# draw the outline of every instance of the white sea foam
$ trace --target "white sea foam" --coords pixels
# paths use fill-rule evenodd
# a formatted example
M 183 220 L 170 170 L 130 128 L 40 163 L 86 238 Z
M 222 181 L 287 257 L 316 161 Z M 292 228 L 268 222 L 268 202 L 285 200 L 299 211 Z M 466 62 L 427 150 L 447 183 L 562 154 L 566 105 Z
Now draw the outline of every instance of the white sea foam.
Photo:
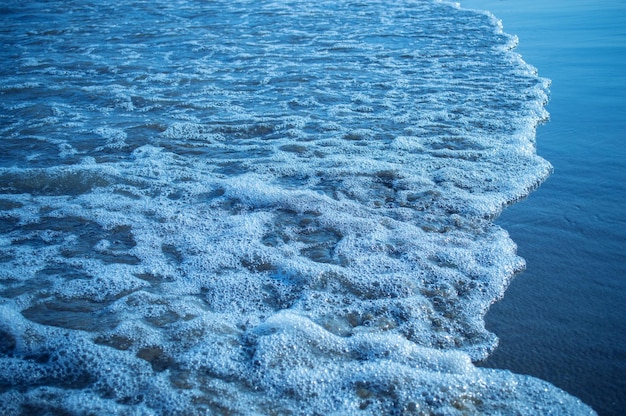
M 3 140 L 7 156 L 0 156 L 0 363 L 0 414 L 24 414 L 42 412 L 149 414 L 342 414 L 593 413 L 576 399 L 537 379 L 473 366 L 496 346 L 497 338 L 485 330 L 482 316 L 524 264 L 506 232 L 490 222 L 507 205 L 525 196 L 551 172 L 550 164 L 535 155 L 534 130 L 545 119 L 546 83 L 511 50 L 515 43 L 490 15 L 467 11 L 436 1 L 353 4 L 345 2 L 192 2 L 111 5 L 74 0 L 71 14 L 35 3 L 10 2 L 2 43 L 20 46 L 18 60 L 2 49 L 2 75 Z

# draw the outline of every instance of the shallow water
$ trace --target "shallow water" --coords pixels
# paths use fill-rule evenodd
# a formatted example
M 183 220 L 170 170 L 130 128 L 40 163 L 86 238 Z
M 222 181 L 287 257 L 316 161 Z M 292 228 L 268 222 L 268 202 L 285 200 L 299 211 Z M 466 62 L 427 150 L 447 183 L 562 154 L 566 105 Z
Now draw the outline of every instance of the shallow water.
M 473 366 L 495 349 L 496 337 L 484 328 L 483 316 L 490 304 L 502 295 L 511 277 L 525 266 L 507 232 L 492 222 L 504 207 L 524 197 L 551 173 L 551 165 L 535 154 L 535 127 L 544 120 L 547 83 L 513 51 L 516 39 L 504 34 L 492 16 L 433 1 L 355 4 L 344 2 L 129 2 L 122 6 L 96 1 L 7 3 L 2 10 L 1 65 L 0 256 L 0 335 L 0 410 L 5 414 L 53 413 L 190 414 L 336 414 L 593 413 L 581 401 L 536 378 Z
M 512 282 L 503 301 L 495 305 L 487 316 L 487 326 L 501 338 L 499 347 L 488 361 L 487 365 L 533 375 L 549 381 L 579 397 L 603 415 L 621 415 L 626 406 L 626 330 L 624 322 L 626 299 L 625 217 L 626 173 L 626 83 L 623 75 L 626 71 L 626 3 L 622 1 L 513 2 L 466 0 L 464 6 L 491 10 L 503 21 L 505 30 L 520 37 L 520 52 L 527 61 L 541 68 L 541 74 L 552 79 L 550 101 L 547 107 L 552 116 L 550 122 L 538 129 L 538 152 L 554 165 L 554 175 L 526 200 L 506 210 L 498 222 L 509 231 L 519 246 L 519 252 L 527 261 L 527 270 Z

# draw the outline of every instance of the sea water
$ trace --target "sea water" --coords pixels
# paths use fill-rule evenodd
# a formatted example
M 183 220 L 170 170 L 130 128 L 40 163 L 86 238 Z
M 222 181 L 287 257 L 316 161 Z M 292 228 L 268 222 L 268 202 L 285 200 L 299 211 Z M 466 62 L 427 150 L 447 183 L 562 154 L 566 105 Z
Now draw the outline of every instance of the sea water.
M 497 337 L 484 329 L 483 316 L 524 264 L 507 232 L 492 222 L 504 207 L 527 195 L 551 173 L 551 165 L 535 153 L 535 127 L 546 119 L 547 82 L 515 52 L 516 38 L 505 34 L 494 16 L 433 0 L 395 2 L 301 1 L 136 1 L 119 4 L 94 0 L 61 2 L 5 2 L 0 10 L 0 129 L 2 152 L 0 156 L 0 414 L 13 414 L 594 414 L 582 402 L 540 379 L 473 366 L 495 349 Z

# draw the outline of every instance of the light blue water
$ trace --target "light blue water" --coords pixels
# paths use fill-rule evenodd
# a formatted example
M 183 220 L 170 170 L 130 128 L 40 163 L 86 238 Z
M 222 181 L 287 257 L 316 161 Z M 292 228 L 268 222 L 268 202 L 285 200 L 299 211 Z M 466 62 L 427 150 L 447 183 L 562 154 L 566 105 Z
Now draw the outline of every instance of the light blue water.
M 491 10 L 503 20 L 505 30 L 520 36 L 520 52 L 527 61 L 539 67 L 541 74 L 552 79 L 550 104 L 551 121 L 538 130 L 538 151 L 554 165 L 555 173 L 526 201 L 506 210 L 499 221 L 510 233 L 519 246 L 519 252 L 527 261 L 527 270 L 511 284 L 503 301 L 493 307 L 487 318 L 488 327 L 501 337 L 500 346 L 486 364 L 541 377 L 582 398 L 603 415 L 622 415 L 626 405 L 626 222 L 626 77 L 626 1 L 490 1 L 466 0 L 464 6 Z
M 497 337 L 484 328 L 483 316 L 524 264 L 506 231 L 492 222 L 505 206 L 523 198 L 550 174 L 551 165 L 535 153 L 535 127 L 544 120 L 547 82 L 514 52 L 515 39 L 503 33 L 493 16 L 434 1 L 392 3 L 229 1 L 127 2 L 122 5 L 96 0 L 65 2 L 5 2 L 1 10 L 0 33 L 0 193 L 0 414 L 489 414 L 594 414 L 582 401 L 539 379 L 473 365 L 494 350 Z

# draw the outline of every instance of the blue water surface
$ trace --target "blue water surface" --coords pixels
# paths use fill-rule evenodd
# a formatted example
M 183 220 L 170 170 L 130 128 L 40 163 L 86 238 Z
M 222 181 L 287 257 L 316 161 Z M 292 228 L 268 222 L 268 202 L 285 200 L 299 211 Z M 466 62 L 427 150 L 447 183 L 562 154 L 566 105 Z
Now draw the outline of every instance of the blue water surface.
M 495 349 L 498 337 L 486 329 L 483 316 L 525 264 L 505 228 L 493 222 L 505 207 L 527 196 L 551 174 L 552 166 L 536 153 L 535 126 L 545 120 L 548 82 L 515 53 L 516 38 L 506 34 L 493 16 L 436 0 L 386 1 L 161 0 L 114 3 L 102 0 L 34 1 L 6 0 L 0 10 L 0 380 L 0 414 L 235 414 L 239 415 L 524 414 L 593 415 L 593 410 L 574 396 L 538 378 L 475 365 Z M 560 242 L 585 241 L 573 231 Z M 590 209 L 605 223 L 614 214 Z M 581 217 L 561 213 L 552 224 Z M 558 201 L 568 201 L 569 190 L 562 190 Z M 548 218 L 536 211 L 532 221 Z M 572 298 L 554 291 L 560 300 Z

